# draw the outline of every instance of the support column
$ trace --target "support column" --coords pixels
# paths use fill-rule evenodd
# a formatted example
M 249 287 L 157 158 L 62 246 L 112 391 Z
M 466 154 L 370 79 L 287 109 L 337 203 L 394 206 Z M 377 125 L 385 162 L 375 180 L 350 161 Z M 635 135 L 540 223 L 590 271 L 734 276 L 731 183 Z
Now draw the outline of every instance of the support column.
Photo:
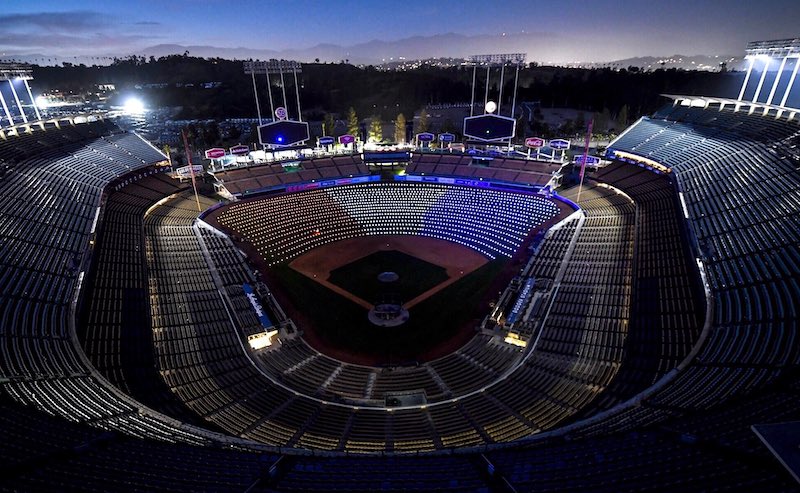
M 1 103 L 7 118 L 11 126 L 15 125 L 14 124 L 14 121 L 6 102 L 5 99 L 2 94 L 2 92 L 0 89 L 0 101 Z
M 271 119 L 274 120 L 275 116 L 275 110 L 274 106 L 270 80 L 269 73 L 269 69 L 268 66 L 265 72 L 266 74 L 267 87 L 270 107 L 270 111 Z
M 474 109 L 475 95 L 476 73 L 477 65 L 476 63 L 473 67 L 472 87 L 471 94 L 471 96 L 470 117 L 474 116 Z
M 282 66 L 279 67 L 280 74 L 281 86 L 283 102 L 283 107 L 286 109 L 287 113 L 287 119 L 288 117 L 288 107 L 286 97 L 284 76 Z
M 752 101 L 757 103 L 768 69 L 771 58 L 766 58 L 763 70 L 757 86 L 756 91 L 754 97 Z
M 519 63 L 517 63 L 516 67 L 515 76 L 514 89 L 512 101 L 512 105 L 511 118 L 515 118 L 516 99 L 517 95 L 518 78 L 519 70 Z
M 769 94 L 767 101 L 767 105 L 771 105 L 775 94 L 780 78 L 786 63 L 787 57 L 784 57 L 782 60 L 777 73 Z
M 262 119 L 259 100 L 257 93 L 257 88 L 255 80 L 255 66 L 253 65 L 251 74 L 255 99 L 256 103 L 259 125 L 263 125 Z
M 34 110 L 37 120 L 41 120 L 41 116 L 38 107 L 34 98 L 31 91 L 30 87 L 27 81 L 27 79 L 23 79 L 24 83 L 25 86 L 31 102 L 34 108 Z
M 485 108 L 488 102 L 489 79 L 490 75 L 490 71 L 491 65 L 487 63 L 487 72 L 485 84 L 485 92 L 484 107 L 484 111 L 485 113 Z
M 298 121 L 302 123 L 302 118 L 300 102 L 299 91 L 299 87 L 296 72 L 296 68 L 293 68 L 294 81 L 295 85 L 296 94 L 296 98 L 298 114 Z
M 781 101 L 780 106 L 785 107 L 790 93 L 798 72 L 798 67 L 800 67 L 800 56 L 795 59 L 795 65 L 787 87 L 784 93 L 783 97 Z
M 501 76 L 500 81 L 499 94 L 497 106 L 497 115 L 501 115 L 502 98 L 503 90 L 504 79 L 504 75 L 505 61 L 501 66 Z
M 742 100 L 750 77 L 755 60 L 755 58 L 751 56 L 750 60 L 744 81 L 739 94 L 738 99 L 740 101 Z
M 24 123 L 28 123 L 28 120 L 14 87 L 13 82 L 10 78 L 8 82 L 11 88 L 17 107 L 18 108 Z

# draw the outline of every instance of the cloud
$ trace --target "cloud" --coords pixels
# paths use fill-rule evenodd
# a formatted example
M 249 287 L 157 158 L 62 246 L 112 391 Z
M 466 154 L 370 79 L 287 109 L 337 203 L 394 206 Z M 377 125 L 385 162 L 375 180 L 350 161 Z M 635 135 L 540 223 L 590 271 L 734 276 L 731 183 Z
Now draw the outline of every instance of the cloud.
M 46 34 L 35 37 L 10 35 L 0 35 L 0 47 L 17 48 L 61 48 L 65 50 L 74 49 L 94 49 L 100 46 L 107 48 L 127 47 L 139 42 L 153 39 L 153 36 L 130 35 L 111 35 L 100 33 L 96 33 L 86 36 L 73 36 L 61 34 Z
M 96 30 L 98 25 L 102 25 L 110 21 L 107 15 L 91 11 L 72 11 L 68 12 L 46 12 L 23 14 L 0 14 L 0 30 L 40 32 L 67 32 L 91 29 Z
M 0 50 L 13 51 L 40 49 L 55 55 L 71 55 L 79 53 L 118 51 L 122 52 L 133 50 L 161 36 L 142 34 L 149 27 L 161 25 L 152 21 L 129 22 L 121 21 L 109 15 L 93 11 L 70 11 L 68 12 L 45 12 L 22 14 L 0 14 Z

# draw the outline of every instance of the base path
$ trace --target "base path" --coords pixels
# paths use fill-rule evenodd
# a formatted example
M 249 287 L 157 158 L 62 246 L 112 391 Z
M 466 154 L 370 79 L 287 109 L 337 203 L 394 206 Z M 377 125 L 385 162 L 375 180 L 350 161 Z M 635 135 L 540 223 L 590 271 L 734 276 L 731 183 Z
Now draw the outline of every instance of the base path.
M 488 259 L 481 254 L 463 245 L 430 237 L 407 235 L 369 236 L 347 239 L 320 246 L 290 262 L 289 267 L 369 310 L 373 305 L 336 285 L 328 281 L 331 271 L 379 251 L 398 251 L 444 268 L 447 274 L 448 279 L 405 303 L 404 308 L 408 309 L 438 292 L 487 263 Z

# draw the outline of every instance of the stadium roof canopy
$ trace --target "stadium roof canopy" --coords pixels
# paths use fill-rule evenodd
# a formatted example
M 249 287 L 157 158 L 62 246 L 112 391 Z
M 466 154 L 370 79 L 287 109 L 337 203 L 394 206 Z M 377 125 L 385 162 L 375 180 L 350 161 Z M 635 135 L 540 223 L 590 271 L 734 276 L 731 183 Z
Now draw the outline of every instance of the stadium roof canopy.
M 800 57 L 800 38 L 795 38 L 791 39 L 787 39 L 749 42 L 746 48 L 746 54 L 748 57 L 755 56 L 783 57 Z
M 784 115 L 787 121 L 789 121 L 800 118 L 800 109 L 796 109 L 759 102 L 716 97 L 665 94 L 661 94 L 661 96 L 671 99 L 675 105 L 699 107 L 703 108 L 714 107 L 722 108 L 727 107 L 733 109 L 733 111 L 744 111 L 750 114 L 759 111 L 765 115 L 772 114 L 776 117 Z
M 14 63 L 0 62 L 0 81 L 19 79 L 32 79 L 32 68 L 29 64 Z

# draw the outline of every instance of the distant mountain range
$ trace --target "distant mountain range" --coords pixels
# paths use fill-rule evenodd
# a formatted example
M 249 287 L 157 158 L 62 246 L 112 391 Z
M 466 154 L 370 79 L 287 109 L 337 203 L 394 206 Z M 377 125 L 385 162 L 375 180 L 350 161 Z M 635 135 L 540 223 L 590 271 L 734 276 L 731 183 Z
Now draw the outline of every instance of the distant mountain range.
M 310 62 L 317 60 L 334 63 L 346 60 L 353 64 L 377 64 L 400 60 L 415 60 L 441 57 L 464 58 L 474 54 L 495 53 L 527 53 L 529 62 L 544 64 L 595 66 L 618 64 L 623 67 L 632 66 L 657 68 L 661 66 L 668 68 L 697 68 L 718 65 L 720 60 L 727 60 L 734 57 L 695 56 L 645 57 L 599 62 L 591 44 L 573 36 L 566 37 L 551 33 L 525 32 L 505 35 L 467 35 L 451 33 L 428 36 L 416 36 L 393 41 L 375 40 L 348 46 L 325 43 L 306 48 L 278 50 L 238 47 L 230 48 L 202 45 L 158 44 L 136 51 L 135 56 L 157 57 L 188 52 L 192 56 L 209 58 L 244 59 L 263 59 L 279 58 Z M 55 65 L 63 62 L 91 64 L 108 64 L 114 59 L 112 55 L 100 56 L 54 57 L 41 54 L 9 55 L 4 59 L 47 65 Z M 568 60 L 590 60 L 590 62 L 565 62 Z M 662 65 L 661 60 L 670 60 Z
M 507 36 L 499 35 L 478 35 L 472 36 L 452 33 L 429 36 L 416 36 L 393 41 L 375 40 L 347 46 L 326 43 L 304 48 L 295 48 L 280 50 L 238 47 L 230 48 L 202 45 L 159 44 L 137 51 L 136 55 L 161 57 L 172 54 L 181 54 L 188 51 L 191 56 L 210 58 L 216 57 L 231 59 L 263 59 L 279 58 L 297 60 L 303 62 L 312 62 L 318 59 L 322 62 L 338 62 L 346 60 L 353 64 L 375 64 L 392 59 L 396 60 L 401 58 L 409 60 L 443 57 L 464 58 L 474 54 L 493 53 L 528 53 L 530 61 L 545 61 L 539 54 L 569 52 L 570 40 L 543 33 L 521 33 Z

